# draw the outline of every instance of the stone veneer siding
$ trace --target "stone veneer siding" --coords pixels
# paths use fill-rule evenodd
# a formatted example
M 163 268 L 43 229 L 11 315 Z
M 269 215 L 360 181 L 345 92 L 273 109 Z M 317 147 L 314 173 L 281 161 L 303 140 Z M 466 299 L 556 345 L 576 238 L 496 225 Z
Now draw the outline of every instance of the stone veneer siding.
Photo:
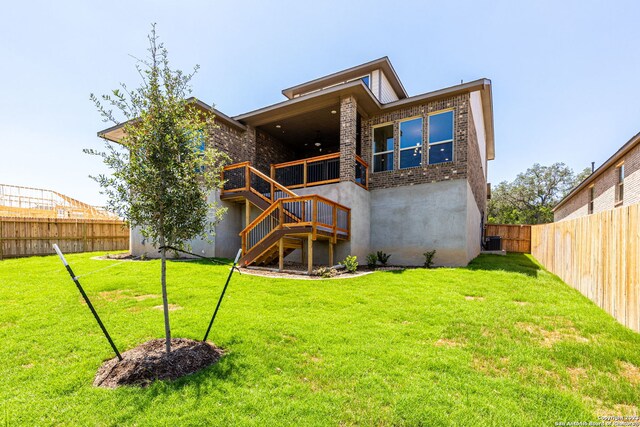
M 486 215 L 487 207 L 487 185 L 485 176 L 483 170 L 482 160 L 478 143 L 477 134 L 472 116 L 472 111 L 470 108 L 468 111 L 469 116 L 468 123 L 468 136 L 467 169 L 467 178 L 479 210 L 481 214 Z M 482 220 L 486 220 L 485 216 Z
M 356 146 L 357 120 L 357 104 L 356 99 L 352 96 L 341 98 L 340 111 L 340 181 L 350 181 L 355 182 Z
M 624 191 L 623 203 L 617 206 L 626 206 L 640 202 L 640 142 L 616 163 L 600 173 L 591 184 L 594 186 L 594 206 L 593 213 L 601 212 L 612 209 L 616 206 L 615 198 L 617 181 L 617 165 L 624 160 L 625 168 Z M 585 187 L 579 192 L 573 196 L 559 208 L 554 213 L 554 221 L 559 221 L 565 219 L 570 219 L 588 215 L 589 187 Z
M 455 179 L 467 179 L 467 161 L 469 145 L 467 141 L 470 116 L 469 94 L 463 94 L 457 96 L 414 106 L 399 109 L 367 119 L 362 121 L 362 157 L 370 166 L 370 175 L 369 186 L 371 190 L 376 189 L 411 185 L 423 183 L 431 183 Z M 399 161 L 399 122 L 404 119 L 419 116 L 423 117 L 423 127 L 424 143 L 427 143 L 428 127 L 427 113 L 454 108 L 454 161 L 450 162 L 404 169 L 398 169 Z M 393 121 L 394 131 L 394 169 L 390 171 L 378 172 L 373 172 L 372 146 L 373 126 Z

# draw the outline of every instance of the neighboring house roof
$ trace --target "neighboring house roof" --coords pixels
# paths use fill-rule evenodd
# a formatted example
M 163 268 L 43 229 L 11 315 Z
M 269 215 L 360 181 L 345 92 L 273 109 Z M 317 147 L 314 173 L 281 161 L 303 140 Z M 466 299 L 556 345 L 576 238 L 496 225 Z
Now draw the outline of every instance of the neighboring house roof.
M 243 131 L 246 130 L 246 126 L 243 124 L 229 117 L 223 113 L 194 97 L 187 98 L 187 102 L 195 105 L 205 111 L 213 113 L 216 121 L 221 122 Z M 136 120 L 134 119 L 116 125 L 98 132 L 98 136 L 117 143 L 124 135 L 124 128 L 126 124 Z
M 409 97 L 387 56 L 322 77 L 282 90 L 283 95 L 290 99 L 294 98 L 295 95 L 307 93 L 350 80 L 356 79 L 377 69 L 382 69 L 383 72 L 397 95 L 400 99 Z
M 575 195 L 585 188 L 610 167 L 616 165 L 620 159 L 622 159 L 628 152 L 639 144 L 640 144 L 640 132 L 633 137 L 590 175 L 568 193 L 552 210 L 554 212 L 568 201 Z

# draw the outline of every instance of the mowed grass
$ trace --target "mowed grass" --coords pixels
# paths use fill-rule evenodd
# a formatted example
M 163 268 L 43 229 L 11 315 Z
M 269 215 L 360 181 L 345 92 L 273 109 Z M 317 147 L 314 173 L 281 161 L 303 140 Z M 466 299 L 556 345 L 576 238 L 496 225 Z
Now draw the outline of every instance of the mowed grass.
M 274 279 L 235 274 L 210 338 L 228 354 L 215 366 L 175 382 L 158 382 L 147 388 L 102 389 L 91 386 L 96 369 L 113 354 L 71 280 L 56 256 L 0 261 L 0 425 L 254 425 L 258 426 L 439 425 L 549 425 L 562 421 L 596 421 L 599 415 L 634 414 L 640 404 L 640 336 L 621 326 L 599 308 L 524 255 L 480 256 L 467 268 L 379 272 L 354 279 L 313 281 Z M 128 262 L 80 278 L 121 351 L 163 335 L 162 311 L 154 307 L 161 305 L 158 261 Z M 202 262 L 171 262 L 168 267 L 169 301 L 178 307 L 171 315 L 173 335 L 201 340 L 230 267 Z M 67 256 L 78 276 L 117 263 L 90 259 L 97 254 L 80 254 Z

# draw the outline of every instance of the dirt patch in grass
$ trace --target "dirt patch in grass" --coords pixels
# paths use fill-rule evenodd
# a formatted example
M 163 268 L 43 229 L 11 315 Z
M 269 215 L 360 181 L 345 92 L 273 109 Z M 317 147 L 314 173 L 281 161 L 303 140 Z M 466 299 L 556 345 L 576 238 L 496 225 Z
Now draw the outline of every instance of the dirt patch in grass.
M 625 378 L 631 383 L 635 385 L 640 384 L 640 367 L 628 362 L 622 361 L 618 363 L 621 375 Z
M 523 306 L 529 305 L 529 302 L 525 301 L 521 301 L 515 300 L 513 301 L 516 305 Z
M 485 299 L 484 297 L 480 296 L 474 296 L 466 295 L 465 298 L 465 300 L 471 300 L 484 301 Z
M 99 293 L 100 298 L 104 299 L 106 301 L 111 302 L 115 302 L 124 299 L 131 298 L 131 295 L 126 294 L 133 291 L 127 290 L 114 290 L 112 291 L 104 291 Z
M 439 347 L 462 347 L 464 344 L 460 342 L 451 339 L 443 338 L 439 338 L 434 344 L 434 346 Z
M 137 301 L 142 301 L 153 298 L 159 298 L 159 295 L 151 294 L 135 295 L 135 291 L 126 289 L 120 289 L 118 290 L 108 291 L 104 291 L 99 293 L 99 297 L 106 301 L 110 302 L 114 302 L 126 299 L 131 299 Z
M 587 405 L 592 407 L 596 415 L 600 417 L 617 416 L 634 416 L 638 415 L 638 407 L 633 405 L 625 404 L 618 404 L 608 405 L 600 399 L 588 397 L 585 397 L 583 400 Z
M 572 326 L 571 322 L 565 322 L 565 326 L 550 330 L 535 324 L 523 322 L 515 323 L 516 328 L 526 332 L 539 341 L 542 346 L 549 348 L 559 342 L 567 340 L 585 343 L 589 343 L 588 339 L 584 337 Z
M 182 307 L 178 305 L 174 304 L 168 304 L 168 310 L 170 311 L 174 311 L 182 309 Z M 159 306 L 154 306 L 153 309 L 159 310 L 163 310 L 163 305 L 157 305 Z
M 472 363 L 472 367 L 476 370 L 486 375 L 493 376 L 499 376 L 508 374 L 509 358 L 503 357 L 498 359 L 479 356 L 474 356 Z
M 537 365 L 529 365 L 518 368 L 518 372 L 524 383 L 534 383 L 550 387 L 556 387 L 562 384 L 562 380 L 559 374 L 556 372 Z
M 160 296 L 159 295 L 151 294 L 147 294 L 143 295 L 138 295 L 133 297 L 134 300 L 139 301 L 143 301 L 149 299 L 156 298 L 160 298 Z
M 125 385 L 139 386 L 144 387 L 157 380 L 173 380 L 196 372 L 217 362 L 223 356 L 223 351 L 211 344 L 188 339 L 176 338 L 171 340 L 171 351 L 168 355 L 165 351 L 165 339 L 159 339 L 148 341 L 133 349 L 127 351 L 122 354 L 123 360 L 119 362 L 116 357 L 107 361 L 99 368 L 92 385 L 107 388 L 114 388 Z
M 566 370 L 569 375 L 569 377 L 572 387 L 576 388 L 583 380 L 587 378 L 587 372 L 585 368 L 577 367 L 567 367 Z

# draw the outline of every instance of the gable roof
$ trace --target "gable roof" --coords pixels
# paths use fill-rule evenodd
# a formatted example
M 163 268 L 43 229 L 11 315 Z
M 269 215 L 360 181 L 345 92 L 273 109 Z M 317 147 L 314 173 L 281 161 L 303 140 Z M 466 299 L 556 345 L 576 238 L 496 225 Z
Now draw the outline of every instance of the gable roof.
M 636 146 L 640 144 L 640 132 L 634 136 L 606 161 L 585 179 L 567 194 L 552 210 L 554 212 L 568 201 L 575 195 L 595 180 L 599 176 L 610 167 L 617 164 L 620 159 Z
M 243 124 L 233 119 L 209 105 L 194 97 L 189 97 L 186 102 L 194 105 L 206 112 L 209 112 L 215 115 L 216 121 L 221 122 L 242 131 L 246 130 L 246 126 Z M 124 135 L 124 128 L 126 124 L 134 122 L 138 119 L 134 119 L 127 121 L 97 132 L 98 137 L 101 137 L 114 142 L 118 142 Z
M 355 79 L 378 69 L 382 69 L 392 87 L 400 99 L 407 98 L 408 95 L 393 67 L 388 57 L 386 56 L 381 58 L 315 79 L 286 89 L 282 90 L 282 94 L 291 100 L 296 95 L 310 92 L 331 86 L 335 84 L 344 82 L 348 80 Z

